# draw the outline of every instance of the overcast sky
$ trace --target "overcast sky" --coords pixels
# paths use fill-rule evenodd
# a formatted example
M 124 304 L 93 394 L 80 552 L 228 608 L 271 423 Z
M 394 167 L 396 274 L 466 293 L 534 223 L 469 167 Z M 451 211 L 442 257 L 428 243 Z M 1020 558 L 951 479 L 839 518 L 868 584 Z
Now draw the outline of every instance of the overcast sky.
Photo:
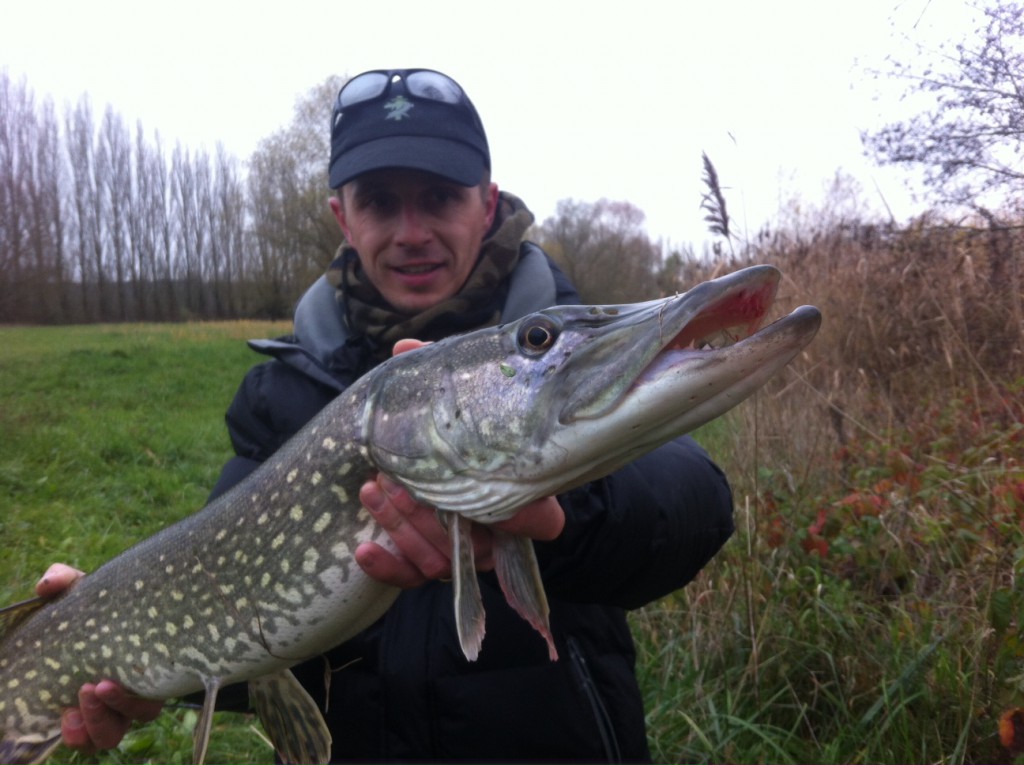
M 858 135 L 898 109 L 896 88 L 877 101 L 879 83 L 863 73 L 911 35 L 937 40 L 966 30 L 962 0 L 718 0 L 714 3 L 668 0 L 609 3 L 598 0 L 522 0 L 512 3 L 437 0 L 244 2 L 184 0 L 174 3 L 101 0 L 0 0 L 0 67 L 61 107 L 88 92 L 97 115 L 109 103 L 122 117 L 161 134 L 165 144 L 212 148 L 218 140 L 239 159 L 246 159 L 261 139 L 290 121 L 296 99 L 332 74 L 355 74 L 370 68 L 427 67 L 446 71 L 462 84 L 480 111 L 490 138 L 495 181 L 523 198 L 541 221 L 553 213 L 558 199 L 626 199 L 645 211 L 649 234 L 674 244 L 699 242 L 707 236 L 700 209 L 702 149 L 716 162 L 736 222 L 753 234 L 763 221 L 776 221 L 780 204 L 796 196 L 811 206 L 822 204 L 826 185 L 839 169 L 859 180 L 867 203 L 880 210 L 882 197 L 900 218 L 915 211 L 902 187 L 903 174 L 877 168 L 864 158 Z

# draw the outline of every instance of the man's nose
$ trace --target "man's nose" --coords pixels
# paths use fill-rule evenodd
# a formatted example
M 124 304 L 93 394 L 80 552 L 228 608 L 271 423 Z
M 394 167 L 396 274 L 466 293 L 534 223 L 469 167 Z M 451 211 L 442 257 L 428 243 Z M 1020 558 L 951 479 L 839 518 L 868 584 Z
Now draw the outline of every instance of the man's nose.
M 415 204 L 403 204 L 396 239 L 397 243 L 407 246 L 419 246 L 430 240 L 431 232 L 424 216 Z

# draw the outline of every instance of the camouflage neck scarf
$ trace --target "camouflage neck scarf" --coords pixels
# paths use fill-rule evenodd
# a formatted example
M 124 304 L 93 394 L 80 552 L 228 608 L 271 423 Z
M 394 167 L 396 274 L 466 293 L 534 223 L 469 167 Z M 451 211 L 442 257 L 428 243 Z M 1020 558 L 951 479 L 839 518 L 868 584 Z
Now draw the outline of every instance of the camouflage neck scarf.
M 346 244 L 342 246 L 327 272 L 327 281 L 337 289 L 337 297 L 344 307 L 348 328 L 354 337 L 362 337 L 370 342 L 374 363 L 390 357 L 393 344 L 400 339 L 438 340 L 455 333 L 498 324 L 504 299 L 508 277 L 518 263 L 520 242 L 534 218 L 521 199 L 501 191 L 495 222 L 490 234 L 483 242 L 478 260 L 460 291 L 450 298 L 418 314 L 408 314 L 396 310 L 388 303 L 366 276 L 354 248 Z

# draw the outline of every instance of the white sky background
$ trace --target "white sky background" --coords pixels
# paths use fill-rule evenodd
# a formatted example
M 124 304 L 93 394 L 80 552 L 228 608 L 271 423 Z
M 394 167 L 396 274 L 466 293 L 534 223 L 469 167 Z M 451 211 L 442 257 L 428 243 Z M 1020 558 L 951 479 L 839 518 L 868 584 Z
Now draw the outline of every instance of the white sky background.
M 331 74 L 356 74 L 370 68 L 429 67 L 447 72 L 462 84 L 481 113 L 491 145 L 494 181 L 525 199 L 540 221 L 552 214 L 559 198 L 594 201 L 602 197 L 630 201 L 646 213 L 648 234 L 672 244 L 698 244 L 708 238 L 701 210 L 701 150 L 706 150 L 718 169 L 736 227 L 752 236 L 764 221 L 778 221 L 780 206 L 797 197 L 811 207 L 823 205 L 828 184 L 839 169 L 859 180 L 867 206 L 883 211 L 882 196 L 900 221 L 917 210 L 904 189 L 905 173 L 874 167 L 863 155 L 858 133 L 895 115 L 903 85 L 896 82 L 883 100 L 873 100 L 883 85 L 863 74 L 867 63 L 880 64 L 890 50 L 908 57 L 905 34 L 944 39 L 970 30 L 961 0 L 719 0 L 711 4 L 679 0 L 636 0 L 628 3 L 593 0 L 521 0 L 509 3 L 450 0 L 241 2 L 184 0 L 174 3 L 103 0 L 0 0 L 0 67 L 61 108 L 89 92 L 97 122 L 107 103 L 128 122 L 160 133 L 165 146 L 214 147 L 217 142 L 243 161 L 265 137 L 291 121 L 295 101 Z

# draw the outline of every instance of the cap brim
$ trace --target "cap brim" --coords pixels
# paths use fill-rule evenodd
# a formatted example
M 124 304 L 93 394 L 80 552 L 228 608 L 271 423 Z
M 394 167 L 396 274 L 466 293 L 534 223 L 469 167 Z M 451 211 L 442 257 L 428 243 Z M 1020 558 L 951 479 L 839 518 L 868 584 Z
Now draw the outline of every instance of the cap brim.
M 432 173 L 464 186 L 474 186 L 480 183 L 486 169 L 486 162 L 478 151 L 463 143 L 446 139 L 421 136 L 389 136 L 362 144 L 346 151 L 343 157 L 331 162 L 329 177 L 330 188 L 337 188 L 359 176 L 371 171 L 389 168 L 407 168 Z

